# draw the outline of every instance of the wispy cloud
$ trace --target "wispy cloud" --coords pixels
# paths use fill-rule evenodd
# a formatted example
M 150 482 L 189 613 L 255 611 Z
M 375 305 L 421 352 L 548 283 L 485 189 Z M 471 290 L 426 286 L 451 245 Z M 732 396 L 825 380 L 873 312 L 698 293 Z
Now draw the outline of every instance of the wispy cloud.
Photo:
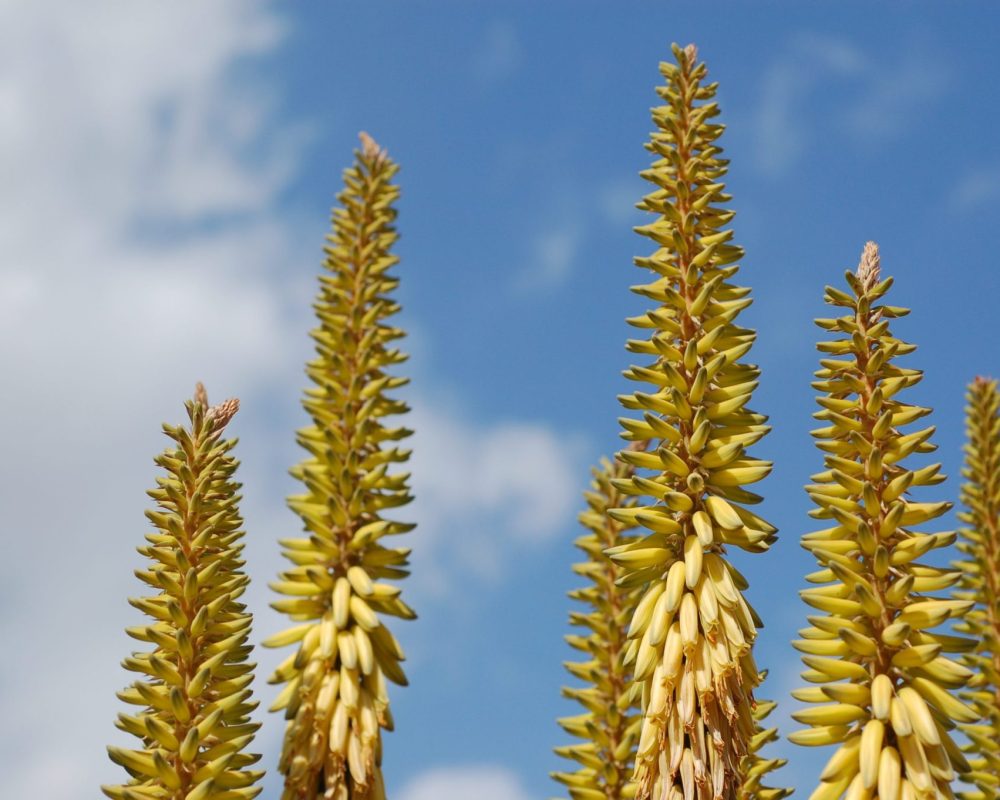
M 499 83 L 515 74 L 521 68 L 524 58 L 524 51 L 516 28 L 510 21 L 494 20 L 488 24 L 474 56 L 473 65 L 474 73 L 485 83 Z
M 973 170 L 969 170 L 956 183 L 952 190 L 948 199 L 949 208 L 956 212 L 962 212 L 981 207 L 1000 196 L 1000 166 L 992 165 L 982 165 Z
M 814 64 L 832 73 L 847 76 L 861 74 L 868 66 L 866 58 L 853 43 L 815 32 L 803 32 L 793 39 L 793 49 L 812 60 Z
M 848 108 L 845 122 L 858 141 L 876 145 L 887 142 L 900 136 L 925 108 L 944 95 L 950 82 L 950 72 L 941 59 L 929 59 L 925 53 L 910 49 L 905 51 L 893 62 L 883 65 L 875 64 L 854 106 Z
M 755 155 L 758 168 L 765 172 L 776 173 L 789 166 L 801 156 L 804 146 L 805 135 L 793 116 L 795 106 L 812 82 L 803 74 L 782 64 L 775 64 L 770 67 L 764 75 L 755 123 L 756 148 Z
M 510 770 L 503 767 L 487 765 L 440 767 L 429 770 L 419 775 L 403 788 L 400 800 L 466 800 L 471 797 L 480 800 L 528 800 L 529 794 L 516 774 Z
M 802 120 L 801 106 L 811 92 L 824 81 L 857 74 L 864 69 L 865 59 L 852 44 L 821 36 L 809 34 L 797 37 L 766 70 L 763 76 L 754 124 L 757 165 L 763 172 L 778 173 L 788 168 L 801 157 L 805 149 L 808 133 Z
M 630 180 L 617 180 L 606 185 L 598 192 L 599 210 L 604 220 L 615 227 L 620 227 L 630 224 L 641 224 L 643 214 L 634 207 L 648 193 L 654 188 L 637 175 Z
M 950 82 L 950 74 L 939 59 L 931 59 L 916 45 L 903 45 L 894 50 L 882 49 L 874 58 L 851 41 L 811 33 L 795 36 L 776 56 L 763 75 L 753 118 L 754 149 L 757 169 L 776 176 L 787 172 L 808 153 L 809 143 L 821 127 L 838 130 L 856 144 L 869 147 L 880 146 L 902 135 L 919 113 L 943 94 Z M 813 101 L 821 95 L 828 101 L 820 111 Z
M 569 277 L 580 248 L 583 238 L 578 229 L 572 226 L 554 228 L 536 237 L 531 248 L 528 262 L 515 277 L 515 288 L 520 291 L 529 292 L 545 291 L 562 285 Z

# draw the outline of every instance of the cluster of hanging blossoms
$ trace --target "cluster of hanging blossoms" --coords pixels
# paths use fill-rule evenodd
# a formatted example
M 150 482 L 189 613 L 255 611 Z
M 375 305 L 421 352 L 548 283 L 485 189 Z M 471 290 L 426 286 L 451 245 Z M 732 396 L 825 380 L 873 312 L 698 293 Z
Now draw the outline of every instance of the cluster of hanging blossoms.
M 803 536 L 803 546 L 814 555 L 822 568 L 807 579 L 818 586 L 802 592 L 805 602 L 819 611 L 796 643 L 807 669 L 802 678 L 816 685 L 793 693 L 796 699 L 816 705 L 792 716 L 809 727 L 788 738 L 802 745 L 838 745 L 811 800 L 865 800 L 876 796 L 884 800 L 952 797 L 951 782 L 969 766 L 950 733 L 956 722 L 972 722 L 978 715 L 952 695 L 972 674 L 947 654 L 966 651 L 976 642 L 934 631 L 939 625 L 970 610 L 972 602 L 925 596 L 955 585 L 959 572 L 918 562 L 922 555 L 955 542 L 954 532 L 924 533 L 913 529 L 942 515 L 951 505 L 945 502 L 919 502 L 910 498 L 911 490 L 943 481 L 938 463 L 912 470 L 902 463 L 912 454 L 932 452 L 932 426 L 904 433 L 903 428 L 927 415 L 930 410 L 901 400 L 903 392 L 920 381 L 921 372 L 896 365 L 895 359 L 916 349 L 893 336 L 889 323 L 908 311 L 882 302 L 893 280 L 881 278 L 877 245 L 867 243 L 856 274 L 847 272 L 848 291 L 827 287 L 826 302 L 845 311 L 842 317 L 817 320 L 820 327 L 840 337 L 818 346 L 826 356 L 816 374 L 823 428 L 813 431 L 827 467 L 806 490 L 817 506 L 810 515 L 830 522 L 831 526 Z
M 397 237 L 394 224 L 398 188 L 391 182 L 398 166 L 365 134 L 354 165 L 345 172 L 345 188 L 334 211 L 324 274 L 314 308 L 320 325 L 312 332 L 318 356 L 306 366 L 314 386 L 306 391 L 303 403 L 313 423 L 298 432 L 298 443 L 310 454 L 291 473 L 305 485 L 306 493 L 289 498 L 289 506 L 303 519 L 306 537 L 281 540 L 285 556 L 292 564 L 271 587 L 287 597 L 272 604 L 297 624 L 264 642 L 269 646 L 295 645 L 295 649 L 277 669 L 271 681 L 285 683 L 271 710 L 283 710 L 288 721 L 279 768 L 286 778 L 281 800 L 383 800 L 385 793 L 381 771 L 382 729 L 392 729 L 386 680 L 405 685 L 401 648 L 379 615 L 413 618 L 413 611 L 399 598 L 400 588 L 383 580 L 405 577 L 409 549 L 383 545 L 384 538 L 409 531 L 414 526 L 385 518 L 385 513 L 410 501 L 406 474 L 392 470 L 410 454 L 395 444 L 410 434 L 406 428 L 387 426 L 386 418 L 406 411 L 406 405 L 388 394 L 407 381 L 386 372 L 406 358 L 393 344 L 404 334 L 385 322 L 400 309 L 389 295 L 399 281 L 388 273 L 398 260 L 390 251 Z
M 566 732 L 583 741 L 555 749 L 558 755 L 576 762 L 580 766 L 574 772 L 555 772 L 552 777 L 566 786 L 572 800 L 623 800 L 634 795 L 631 774 L 640 721 L 631 687 L 631 676 L 623 663 L 627 626 L 639 596 L 639 587 L 625 588 L 618 586 L 623 570 L 604 554 L 606 549 L 634 541 L 633 524 L 619 522 L 608 516 L 608 509 L 634 505 L 634 499 L 622 495 L 615 482 L 629 479 L 635 470 L 629 465 L 605 460 L 594 471 L 590 491 L 585 493 L 587 508 L 580 516 L 580 523 L 589 531 L 574 542 L 585 554 L 586 560 L 573 566 L 574 572 L 588 580 L 588 585 L 570 592 L 570 597 L 586 606 L 587 611 L 575 611 L 570 616 L 571 623 L 585 632 L 566 637 L 569 644 L 585 655 L 586 661 L 565 664 L 569 673 L 583 682 L 584 686 L 563 689 L 563 695 L 579 703 L 584 709 L 581 714 L 560 719 L 559 723 Z
M 964 526 L 958 547 L 968 558 L 955 566 L 962 571 L 961 589 L 955 596 L 977 604 L 963 618 L 957 630 L 968 635 L 978 643 L 975 651 L 966 655 L 963 662 L 976 673 L 963 696 L 979 714 L 980 721 L 962 726 L 962 730 L 969 740 L 970 771 L 962 777 L 977 786 L 977 790 L 961 793 L 964 800 L 991 800 L 1000 794 L 1000 416 L 1000 395 L 996 380 L 977 378 L 968 389 L 966 456 L 961 500 L 965 509 L 958 515 Z
M 761 774 L 778 765 L 758 758 L 754 750 L 760 732 L 753 693 L 762 679 L 750 651 L 760 622 L 742 595 L 747 582 L 725 557 L 728 544 L 756 553 L 768 549 L 776 529 L 745 507 L 762 499 L 745 488 L 770 473 L 771 464 L 749 456 L 746 450 L 767 433 L 766 418 L 747 408 L 760 371 L 740 360 L 752 347 L 756 333 L 735 324 L 740 311 L 750 304 L 749 290 L 731 283 L 743 253 L 726 227 L 734 214 L 720 205 L 729 200 L 720 181 L 728 168 L 717 142 L 724 127 L 712 121 L 719 113 L 705 65 L 698 62 L 695 47 L 674 47 L 675 62 L 660 65 L 667 84 L 657 91 L 666 104 L 652 111 L 656 129 L 647 147 L 657 159 L 642 176 L 656 187 L 639 206 L 658 218 L 637 230 L 658 247 L 651 256 L 635 260 L 654 277 L 635 291 L 656 302 L 656 309 L 629 321 L 649 336 L 627 343 L 631 352 L 651 358 L 649 365 L 630 368 L 625 376 L 651 386 L 622 398 L 623 405 L 642 417 L 622 419 L 625 439 L 650 442 L 648 450 L 624 450 L 619 457 L 638 472 L 619 484 L 621 491 L 639 498 L 637 504 L 608 511 L 614 520 L 643 527 L 643 537 L 608 551 L 624 572 L 622 586 L 643 588 L 630 625 L 626 662 L 631 665 L 643 715 L 634 773 L 637 797 L 730 800 L 739 796 L 750 769 L 756 768 L 753 789 L 758 792 Z
M 240 485 L 233 480 L 238 463 L 230 453 L 237 441 L 222 439 L 222 432 L 239 407 L 235 399 L 210 408 L 200 383 L 193 399 L 186 404 L 190 427 L 164 425 L 164 432 L 175 443 L 155 460 L 167 473 L 149 493 L 159 508 L 145 513 L 156 529 L 138 551 L 152 562 L 148 569 L 135 571 L 137 576 L 156 591 L 156 595 L 130 599 L 129 603 L 149 616 L 153 623 L 126 629 L 130 636 L 153 647 L 151 651 L 134 653 L 122 666 L 142 676 L 118 695 L 125 702 L 139 708 L 137 714 L 120 713 L 116 726 L 143 741 L 140 749 L 108 747 L 110 756 L 132 776 L 127 784 L 101 787 L 114 800 L 250 800 L 262 790 L 254 785 L 264 772 L 249 769 L 260 757 L 245 752 L 259 726 L 248 717 L 257 704 L 250 701 L 254 665 L 248 662 L 252 618 L 239 599 L 249 583 L 241 558 L 243 531 L 238 506 Z

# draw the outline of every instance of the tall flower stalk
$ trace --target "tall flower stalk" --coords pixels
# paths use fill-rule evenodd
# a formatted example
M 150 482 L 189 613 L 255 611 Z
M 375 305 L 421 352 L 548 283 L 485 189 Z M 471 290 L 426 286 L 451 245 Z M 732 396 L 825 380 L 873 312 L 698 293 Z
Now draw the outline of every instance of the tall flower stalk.
M 966 614 L 956 629 L 971 636 L 977 644 L 975 651 L 966 655 L 963 662 L 976 673 L 963 697 L 973 706 L 981 720 L 961 727 L 969 741 L 971 771 L 962 777 L 976 785 L 977 790 L 961 793 L 966 800 L 993 800 L 1000 795 L 1000 418 L 998 414 L 1000 403 L 997 381 L 979 377 L 970 385 L 967 395 L 967 445 L 961 501 L 964 508 L 958 515 L 963 525 L 959 547 L 967 559 L 955 565 L 962 573 L 961 588 L 955 596 L 975 603 L 975 607 Z
M 639 725 L 637 702 L 631 689 L 631 677 L 623 663 L 627 626 L 639 596 L 638 587 L 622 588 L 617 584 L 624 571 L 604 554 L 606 549 L 634 541 L 634 524 L 619 522 L 608 516 L 608 508 L 634 506 L 634 499 L 623 495 L 615 483 L 632 477 L 635 468 L 623 463 L 604 460 L 593 472 L 591 487 L 585 494 L 587 508 L 580 516 L 580 523 L 589 531 L 574 542 L 585 555 L 585 560 L 575 565 L 574 572 L 587 580 L 588 585 L 570 592 L 570 597 L 584 605 L 587 610 L 572 612 L 569 621 L 582 632 L 567 637 L 568 644 L 584 654 L 585 661 L 565 664 L 569 673 L 584 683 L 582 687 L 564 688 L 563 695 L 578 702 L 584 711 L 578 715 L 561 719 L 559 723 L 566 732 L 583 741 L 555 749 L 555 753 L 579 765 L 574 771 L 553 773 L 555 779 L 566 786 L 572 800 L 623 800 L 635 794 L 631 779 Z
M 240 485 L 233 480 L 239 462 L 230 454 L 237 440 L 223 438 L 223 430 L 239 407 L 235 399 L 210 407 L 200 384 L 192 401 L 187 402 L 188 427 L 164 425 L 164 432 L 174 442 L 155 462 L 167 472 L 149 493 L 158 507 L 145 513 L 155 529 L 138 551 L 150 561 L 149 568 L 135 572 L 156 594 L 128 601 L 152 619 L 150 623 L 127 629 L 128 635 L 152 647 L 148 651 L 134 653 L 122 666 L 141 676 L 118 696 L 137 711 L 119 714 L 116 726 L 142 740 L 139 749 L 108 747 L 110 757 L 131 775 L 126 784 L 101 787 L 114 800 L 247 800 L 262 791 L 255 784 L 264 773 L 248 768 L 260 758 L 245 752 L 259 726 L 248 716 L 257 705 L 250 700 L 254 665 L 246 661 L 252 649 L 248 642 L 253 617 L 239 601 L 248 584 L 241 557 L 243 532 L 238 506 Z
M 912 500 L 914 489 L 943 482 L 939 463 L 913 469 L 903 464 L 910 455 L 933 452 L 932 426 L 904 432 L 904 428 L 930 414 L 929 410 L 902 400 L 906 390 L 919 382 L 923 373 L 895 362 L 916 349 L 891 334 L 891 320 L 909 312 L 883 302 L 893 280 L 881 278 L 878 246 L 867 242 L 856 273 L 847 272 L 848 291 L 827 287 L 825 302 L 844 311 L 841 317 L 817 320 L 819 326 L 837 337 L 818 346 L 824 354 L 814 387 L 820 392 L 818 417 L 825 426 L 813 432 L 827 468 L 806 488 L 816 507 L 810 515 L 831 525 L 803 536 L 802 545 L 816 557 L 821 569 L 807 578 L 817 586 L 801 592 L 806 603 L 819 611 L 794 645 L 803 653 L 804 679 L 816 685 L 794 693 L 798 699 L 815 705 L 792 716 L 809 727 L 788 737 L 801 745 L 837 745 L 811 800 L 861 799 L 902 800 L 953 796 L 951 782 L 969 766 L 950 733 L 956 722 L 971 722 L 977 715 L 950 693 L 964 684 L 972 674 L 946 654 L 967 650 L 974 642 L 934 631 L 943 622 L 966 613 L 973 603 L 926 595 L 952 586 L 960 577 L 956 571 L 919 563 L 922 555 L 955 542 L 954 532 L 924 533 L 913 529 L 945 514 L 951 503 Z
M 728 168 L 718 143 L 724 127 L 716 123 L 715 84 L 706 83 L 707 70 L 693 46 L 672 48 L 677 62 L 660 65 L 667 84 L 657 91 L 666 104 L 652 111 L 656 128 L 647 147 L 657 158 L 643 176 L 656 187 L 639 206 L 657 218 L 637 231 L 654 242 L 655 252 L 635 262 L 652 273 L 652 281 L 634 290 L 657 303 L 653 310 L 629 321 L 648 337 L 628 342 L 629 351 L 649 358 L 648 365 L 631 367 L 626 376 L 651 388 L 622 397 L 622 404 L 642 417 L 622 419 L 625 439 L 650 442 L 649 451 L 625 450 L 618 457 L 638 470 L 623 490 L 640 498 L 635 506 L 609 510 L 612 519 L 644 528 L 642 538 L 608 551 L 625 572 L 621 585 L 643 589 L 631 622 L 626 658 L 634 674 L 643 714 L 635 768 L 637 798 L 732 799 L 756 788 L 744 782 L 760 734 L 753 693 L 762 679 L 751 652 L 759 620 L 742 595 L 748 583 L 726 559 L 727 545 L 758 553 L 769 548 L 776 529 L 745 507 L 762 499 L 744 487 L 766 477 L 772 465 L 748 455 L 747 450 L 767 433 L 766 418 L 747 408 L 760 371 L 740 360 L 752 347 L 756 333 L 735 324 L 740 311 L 750 304 L 749 290 L 732 284 L 743 250 L 731 242 L 733 232 L 725 227 L 735 214 L 722 206 L 730 199 L 721 182 Z M 767 771 L 777 765 L 754 760 Z
M 299 431 L 296 439 L 309 455 L 291 471 L 307 491 L 289 498 L 289 506 L 301 517 L 307 536 L 280 541 L 291 565 L 271 587 L 287 597 L 272 604 L 296 624 L 265 642 L 269 646 L 296 646 L 270 679 L 284 685 L 271 710 L 284 710 L 287 722 L 279 768 L 286 778 L 281 800 L 383 800 L 385 793 L 381 769 L 382 729 L 393 729 L 386 680 L 405 685 L 401 648 L 382 620 L 383 615 L 412 618 L 413 612 L 399 597 L 399 587 L 381 581 L 405 577 L 409 549 L 383 545 L 385 538 L 411 530 L 414 526 L 385 518 L 386 513 L 409 502 L 408 475 L 394 470 L 410 454 L 396 445 L 411 431 L 386 425 L 386 418 L 406 411 L 406 405 L 389 394 L 407 381 L 389 372 L 406 357 L 393 345 L 404 333 L 386 322 L 400 309 L 390 296 L 399 281 L 389 273 L 398 260 L 390 251 L 397 237 L 394 225 L 398 188 L 391 182 L 399 167 L 364 133 L 361 148 L 344 177 L 346 187 L 339 195 L 315 309 L 319 325 L 312 332 L 317 354 L 305 369 L 314 386 L 306 390 L 303 404 L 313 423 Z

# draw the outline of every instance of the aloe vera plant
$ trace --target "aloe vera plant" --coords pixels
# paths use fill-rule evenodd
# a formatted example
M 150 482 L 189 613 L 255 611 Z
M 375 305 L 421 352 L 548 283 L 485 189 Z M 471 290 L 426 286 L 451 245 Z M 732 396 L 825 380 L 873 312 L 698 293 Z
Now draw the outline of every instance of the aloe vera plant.
M 249 583 L 241 559 L 243 531 L 238 506 L 240 485 L 233 480 L 238 464 L 231 452 L 237 441 L 222 438 L 225 427 L 239 407 L 235 399 L 211 407 L 200 383 L 193 400 L 186 404 L 189 426 L 163 425 L 172 445 L 155 460 L 166 473 L 149 493 L 158 507 L 145 513 L 155 528 L 138 551 L 150 561 L 149 568 L 136 571 L 136 576 L 155 591 L 154 595 L 130 599 L 129 603 L 151 618 L 151 622 L 127 629 L 128 635 L 151 647 L 124 660 L 123 667 L 141 676 L 118 696 L 137 711 L 118 715 L 117 726 L 141 740 L 139 748 L 108 747 L 112 760 L 124 767 L 131 777 L 125 784 L 101 787 L 112 800 L 243 800 L 255 797 L 262 789 L 254 785 L 264 773 L 249 768 L 260 757 L 246 752 L 258 727 L 249 717 L 256 704 L 250 700 L 254 666 L 249 660 L 252 617 L 239 600 Z
M 740 311 L 750 305 L 749 290 L 733 283 L 743 251 L 733 243 L 723 178 L 728 168 L 718 143 L 724 127 L 716 122 L 715 84 L 706 83 L 707 70 L 693 46 L 672 48 L 677 62 L 660 65 L 666 84 L 657 90 L 665 104 L 652 111 L 656 128 L 647 146 L 656 160 L 642 176 L 655 186 L 639 205 L 656 219 L 636 230 L 656 245 L 651 256 L 635 259 L 638 266 L 651 272 L 651 281 L 634 289 L 657 304 L 651 311 L 629 321 L 647 336 L 627 342 L 629 350 L 650 360 L 625 372 L 627 377 L 651 387 L 620 398 L 625 408 L 642 416 L 622 419 L 625 439 L 649 442 L 648 450 L 626 449 L 618 456 L 637 473 L 616 483 L 622 492 L 639 500 L 608 511 L 613 520 L 642 528 L 642 536 L 607 551 L 623 571 L 621 586 L 642 589 L 632 617 L 626 659 L 633 673 L 643 715 L 634 768 L 637 798 L 732 798 L 765 792 L 759 781 L 780 762 L 763 760 L 755 749 L 774 734 L 761 730 L 753 692 L 762 680 L 751 651 L 760 622 L 742 594 L 748 583 L 726 558 L 727 546 L 762 553 L 773 543 L 776 529 L 747 508 L 762 498 L 744 488 L 769 474 L 771 463 L 750 456 L 746 450 L 768 433 L 766 418 L 747 408 L 759 376 L 756 366 L 741 361 L 754 343 L 755 333 L 735 324 Z
M 976 649 L 964 657 L 964 662 L 974 673 L 964 697 L 978 714 L 980 720 L 961 726 L 967 738 L 970 769 L 962 778 L 976 785 L 976 790 L 960 793 L 965 800 L 992 800 L 1000 795 L 1000 643 L 1000 419 L 998 413 L 1000 402 L 997 381 L 979 377 L 968 387 L 964 481 L 961 492 L 962 510 L 958 515 L 963 526 L 958 547 L 967 558 L 954 566 L 963 574 L 956 598 L 976 603 L 955 628 L 976 641 Z
M 413 611 L 399 598 L 400 588 L 383 580 L 405 577 L 409 549 L 385 545 L 385 538 L 411 530 L 413 525 L 387 519 L 386 514 L 410 501 L 406 474 L 395 470 L 410 454 L 396 445 L 411 431 L 387 424 L 387 418 L 405 412 L 407 407 L 390 393 L 407 382 L 389 372 L 406 358 L 394 344 L 404 333 L 386 322 L 400 309 L 390 296 L 398 281 L 389 272 L 399 259 L 390 251 L 397 237 L 394 225 L 398 187 L 391 182 L 399 168 L 370 137 L 362 133 L 362 147 L 344 176 L 345 187 L 338 197 L 319 293 L 314 306 L 319 325 L 312 332 L 317 354 L 305 370 L 313 384 L 302 401 L 313 422 L 296 436 L 308 455 L 291 473 L 304 484 L 305 493 L 289 497 L 289 505 L 302 519 L 306 536 L 280 541 L 291 565 L 271 587 L 286 597 L 272 604 L 296 624 L 264 642 L 269 646 L 296 646 L 270 679 L 284 685 L 271 710 L 284 710 L 287 722 L 279 768 L 285 778 L 282 800 L 383 800 L 385 792 L 381 768 L 383 729 L 393 729 L 386 680 L 405 685 L 402 649 L 381 618 L 385 615 L 412 619 Z
M 621 588 L 617 584 L 623 570 L 604 554 L 606 549 L 633 541 L 634 524 L 619 522 L 608 516 L 608 508 L 634 505 L 634 499 L 622 495 L 615 482 L 629 478 L 635 470 L 627 464 L 604 460 L 593 472 L 591 487 L 585 494 L 587 508 L 580 516 L 580 522 L 588 531 L 574 542 L 586 557 L 572 569 L 589 583 L 571 592 L 569 597 L 585 605 L 586 611 L 573 611 L 569 619 L 582 633 L 567 636 L 568 643 L 584 655 L 585 661 L 566 663 L 568 672 L 585 684 L 581 687 L 566 687 L 562 693 L 582 706 L 582 713 L 558 720 L 566 732 L 582 741 L 555 749 L 557 754 L 576 763 L 575 771 L 552 773 L 555 779 L 566 786 L 572 800 L 621 800 L 635 795 L 631 777 L 639 724 L 636 701 L 631 690 L 631 678 L 623 663 L 627 624 L 640 594 L 637 588 Z
M 933 452 L 932 426 L 904 433 L 904 428 L 928 415 L 930 410 L 903 400 L 906 390 L 920 382 L 923 373 L 896 362 L 916 349 L 892 335 L 891 321 L 909 312 L 884 302 L 893 280 L 881 277 L 879 250 L 873 242 L 866 243 L 856 273 L 847 272 L 847 291 L 827 287 L 825 301 L 843 314 L 816 323 L 835 337 L 818 346 L 823 355 L 815 384 L 823 427 L 813 432 L 826 466 L 806 489 L 817 507 L 810 513 L 830 526 L 803 536 L 802 545 L 816 557 L 821 569 L 806 578 L 816 586 L 802 592 L 803 600 L 818 611 L 795 643 L 807 668 L 802 678 L 816 685 L 794 692 L 795 698 L 815 705 L 792 716 L 808 727 L 788 737 L 801 745 L 837 745 L 812 796 L 813 800 L 878 798 L 895 800 L 953 796 L 952 781 L 969 766 L 950 733 L 956 722 L 971 722 L 979 715 L 952 695 L 972 674 L 947 654 L 966 651 L 975 642 L 936 631 L 938 625 L 969 612 L 972 602 L 926 595 L 952 587 L 961 575 L 955 570 L 923 564 L 917 559 L 956 540 L 954 532 L 928 533 L 914 529 L 943 515 L 951 504 L 912 499 L 913 490 L 943 482 L 939 463 L 913 469 L 903 464 L 910 455 Z

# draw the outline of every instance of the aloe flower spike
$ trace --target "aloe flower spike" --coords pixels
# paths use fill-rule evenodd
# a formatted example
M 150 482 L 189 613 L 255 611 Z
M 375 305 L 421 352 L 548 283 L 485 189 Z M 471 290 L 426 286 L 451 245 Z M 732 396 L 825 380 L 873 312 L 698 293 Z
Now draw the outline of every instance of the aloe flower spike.
M 968 741 L 970 771 L 963 775 L 963 780 L 975 784 L 977 790 L 959 793 L 963 800 L 995 800 L 1000 794 L 1000 647 L 1000 417 L 1000 394 L 996 380 L 977 377 L 968 389 L 966 454 L 961 495 L 963 509 L 958 516 L 963 525 L 958 546 L 967 559 L 954 565 L 962 574 L 959 591 L 955 591 L 956 598 L 976 603 L 955 628 L 976 642 L 975 649 L 964 656 L 963 663 L 975 673 L 963 697 L 982 719 L 960 726 Z
M 284 597 L 271 605 L 288 616 L 294 625 L 264 642 L 265 646 L 295 646 L 270 680 L 284 685 L 270 710 L 283 710 L 287 721 L 279 768 L 285 779 L 281 800 L 385 800 L 382 772 L 382 730 L 392 730 L 387 681 L 405 686 L 402 649 L 383 619 L 392 616 L 410 619 L 415 616 L 392 581 L 406 576 L 409 549 L 385 544 L 414 526 L 390 518 L 394 509 L 409 502 L 408 474 L 395 470 L 410 454 L 397 444 L 411 433 L 386 421 L 408 409 L 391 394 L 407 380 L 391 373 L 406 358 L 394 344 L 404 333 L 387 322 L 400 308 L 390 295 L 399 281 L 389 273 L 399 260 L 390 251 L 397 237 L 394 225 L 398 188 L 391 182 L 398 168 L 368 134 L 361 134 L 361 149 L 344 175 L 345 187 L 338 197 L 315 309 L 319 325 L 312 331 L 317 356 L 305 367 L 312 384 L 302 402 L 312 421 L 296 435 L 308 456 L 291 471 L 306 492 L 288 498 L 289 507 L 301 517 L 306 536 L 280 540 L 290 565 L 270 587 Z
M 646 388 L 620 398 L 624 407 L 639 416 L 622 420 L 624 439 L 650 442 L 648 451 L 624 450 L 618 457 L 636 469 L 631 492 L 639 501 L 607 512 L 615 521 L 643 528 L 635 542 L 608 551 L 624 572 L 622 586 L 642 587 L 642 596 L 634 610 L 625 657 L 635 681 L 643 715 L 635 763 L 637 800 L 729 800 L 757 790 L 746 769 L 755 764 L 754 780 L 779 763 L 758 760 L 753 746 L 761 741 L 754 691 L 762 679 L 751 652 L 760 621 L 743 596 L 747 581 L 727 560 L 727 546 L 763 553 L 775 539 L 775 528 L 748 509 L 762 498 L 745 488 L 770 473 L 771 464 L 751 456 L 747 450 L 768 432 L 765 418 L 748 407 L 760 371 L 742 360 L 752 346 L 756 333 L 736 324 L 739 312 L 750 303 L 748 290 L 733 283 L 743 251 L 733 243 L 723 177 L 728 163 L 721 155 L 716 86 L 705 81 L 707 70 L 692 46 L 672 48 L 677 63 L 660 64 L 666 83 L 657 90 L 665 104 L 652 112 L 656 128 L 647 146 L 656 160 L 643 175 L 654 187 L 639 206 L 656 218 L 636 231 L 653 241 L 655 251 L 635 263 L 651 273 L 650 282 L 633 289 L 656 304 L 649 313 L 629 320 L 646 338 L 628 341 L 628 349 L 648 360 L 624 374 Z
M 246 752 L 258 727 L 249 716 L 257 704 L 250 699 L 254 665 L 248 661 L 252 616 L 239 600 L 249 583 L 241 556 L 243 532 L 238 506 L 240 485 L 233 480 L 239 462 L 230 454 L 237 441 L 223 438 L 223 430 L 240 407 L 235 398 L 210 407 L 203 385 L 197 384 L 194 399 L 186 404 L 189 426 L 164 425 L 164 431 L 173 443 L 155 462 L 167 473 L 149 493 L 158 506 L 145 514 L 155 528 L 139 551 L 151 564 L 135 575 L 157 593 L 129 601 L 152 621 L 126 630 L 131 637 L 151 647 L 124 660 L 123 667 L 141 676 L 118 696 L 137 711 L 119 714 L 117 726 L 141 740 L 140 748 L 108 747 L 110 757 L 130 774 L 128 783 L 101 788 L 113 800 L 249 800 L 261 792 L 258 782 L 264 772 L 249 769 L 260 757 Z
M 590 491 L 585 493 L 587 508 L 579 517 L 587 533 L 574 542 L 586 557 L 572 571 L 589 581 L 585 586 L 570 592 L 570 598 L 583 604 L 587 610 L 572 612 L 570 622 L 581 631 L 567 637 L 569 644 L 584 655 L 585 661 L 565 663 L 567 671 L 582 682 L 582 686 L 564 688 L 563 695 L 581 706 L 581 714 L 560 719 L 559 723 L 566 732 L 582 741 L 557 748 L 556 754 L 575 763 L 575 771 L 553 773 L 552 777 L 566 786 L 571 798 L 601 798 L 605 800 L 624 800 L 635 791 L 630 782 L 639 727 L 638 702 L 631 690 L 631 679 L 622 662 L 628 624 L 640 594 L 639 587 L 624 588 L 617 585 L 624 572 L 605 553 L 605 549 L 632 543 L 634 524 L 620 523 L 607 515 L 608 508 L 634 505 L 634 498 L 621 495 L 619 484 L 629 484 L 635 468 L 621 462 L 604 461 L 594 470 Z M 641 450 L 646 443 L 637 442 L 632 449 Z
M 802 536 L 802 545 L 816 557 L 821 570 L 806 577 L 815 586 L 801 592 L 804 601 L 818 612 L 795 643 L 807 668 L 801 677 L 812 685 L 792 694 L 812 706 L 791 716 L 808 727 L 789 736 L 790 741 L 807 746 L 837 745 L 810 800 L 952 798 L 951 782 L 969 766 L 949 733 L 956 722 L 969 721 L 975 713 L 952 695 L 972 674 L 947 654 L 966 650 L 973 642 L 935 632 L 940 624 L 968 613 L 972 603 L 927 595 L 951 586 L 961 577 L 958 572 L 918 562 L 924 554 L 954 543 L 953 532 L 928 533 L 916 529 L 946 513 L 951 503 L 918 501 L 913 493 L 944 480 L 938 463 L 919 468 L 904 465 L 910 455 L 933 452 L 933 427 L 906 430 L 931 411 L 905 401 L 906 390 L 920 382 L 923 373 L 896 362 L 916 349 L 892 335 L 891 321 L 909 312 L 884 302 L 893 280 L 881 275 L 879 249 L 870 241 L 864 247 L 857 271 L 846 273 L 847 290 L 826 287 L 825 301 L 843 315 L 816 323 L 835 337 L 817 346 L 823 355 L 817 377 L 820 428 L 811 432 L 824 456 L 824 468 L 805 489 L 817 507 L 809 514 L 828 526 Z

